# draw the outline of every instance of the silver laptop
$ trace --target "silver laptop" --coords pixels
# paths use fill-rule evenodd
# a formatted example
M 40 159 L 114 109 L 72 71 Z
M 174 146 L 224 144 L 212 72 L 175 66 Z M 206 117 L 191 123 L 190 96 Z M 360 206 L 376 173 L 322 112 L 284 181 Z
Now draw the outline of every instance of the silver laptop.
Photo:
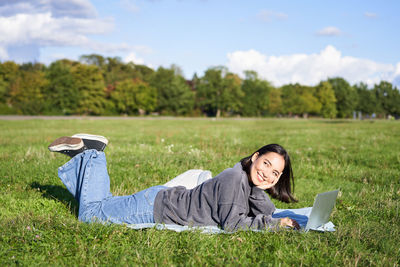
M 306 225 L 304 231 L 314 230 L 323 225 L 327 223 L 334 207 L 338 194 L 339 190 L 330 191 L 318 194 L 315 199 L 310 216 L 309 217 Z

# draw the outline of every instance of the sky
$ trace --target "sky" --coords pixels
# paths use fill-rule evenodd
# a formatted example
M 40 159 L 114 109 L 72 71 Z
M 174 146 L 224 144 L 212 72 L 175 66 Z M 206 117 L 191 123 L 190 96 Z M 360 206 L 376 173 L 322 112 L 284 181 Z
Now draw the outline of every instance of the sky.
M 306 85 L 314 85 L 330 77 L 343 77 L 352 84 L 363 82 L 370 86 L 383 80 L 391 82 L 400 88 L 400 1 L 396 0 L 346 0 L 327 1 L 315 0 L 283 0 L 279 1 L 257 0 L 109 0 L 0 0 L 0 61 L 12 60 L 19 63 L 28 62 L 40 62 L 48 65 L 56 60 L 66 58 L 78 61 L 80 56 L 94 53 L 109 57 L 120 57 L 123 61 L 146 65 L 156 70 L 159 66 L 170 67 L 173 63 L 181 68 L 185 77 L 190 80 L 195 73 L 200 77 L 208 67 L 225 66 L 231 71 L 244 78 L 244 70 L 255 70 L 260 78 L 268 80 L 275 86 L 296 82 Z

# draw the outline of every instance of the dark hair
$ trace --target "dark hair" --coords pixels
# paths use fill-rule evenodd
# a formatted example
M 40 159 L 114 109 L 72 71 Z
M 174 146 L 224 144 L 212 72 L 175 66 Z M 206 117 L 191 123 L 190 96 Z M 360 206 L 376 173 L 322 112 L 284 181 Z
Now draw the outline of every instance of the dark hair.
M 292 188 L 294 192 L 294 181 L 292 169 L 289 155 L 283 147 L 277 144 L 269 144 L 264 146 L 249 156 L 244 158 L 240 161 L 243 169 L 247 174 L 250 178 L 250 167 L 252 164 L 251 158 L 255 153 L 259 153 L 259 156 L 263 155 L 270 152 L 274 152 L 284 157 L 285 163 L 284 169 L 281 176 L 279 180 L 275 186 L 271 188 L 266 190 L 272 197 L 284 202 L 297 202 L 297 201 L 292 194 Z

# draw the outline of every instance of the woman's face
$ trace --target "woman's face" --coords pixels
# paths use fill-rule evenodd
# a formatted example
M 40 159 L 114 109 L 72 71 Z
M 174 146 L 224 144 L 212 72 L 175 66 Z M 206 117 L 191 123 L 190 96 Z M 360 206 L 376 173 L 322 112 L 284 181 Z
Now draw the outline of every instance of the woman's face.
M 278 182 L 281 175 L 284 169 L 285 165 L 285 161 L 283 157 L 277 153 L 273 152 L 269 152 L 265 154 L 261 155 L 257 152 L 251 157 L 252 163 L 250 167 L 250 179 L 253 184 L 259 188 L 265 190 L 271 188 Z

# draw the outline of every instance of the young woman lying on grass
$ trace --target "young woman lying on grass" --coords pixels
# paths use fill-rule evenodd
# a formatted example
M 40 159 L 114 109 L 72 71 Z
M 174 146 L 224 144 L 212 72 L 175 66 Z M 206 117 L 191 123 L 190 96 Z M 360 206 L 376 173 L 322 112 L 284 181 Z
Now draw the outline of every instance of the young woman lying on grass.
M 270 144 L 261 148 L 249 156 L 244 158 L 234 166 L 225 170 L 213 178 L 208 180 L 192 189 L 187 189 L 183 186 L 169 187 L 158 185 L 128 196 L 113 196 L 110 191 L 110 182 L 107 170 L 105 155 L 103 151 L 108 142 L 106 138 L 101 136 L 82 134 L 78 134 L 71 137 L 60 137 L 49 145 L 49 150 L 69 155 L 72 159 L 58 169 L 58 175 L 66 187 L 79 203 L 79 220 L 86 222 L 108 222 L 121 224 L 158 223 L 198 226 L 219 226 L 225 230 L 232 231 L 239 229 L 265 229 L 276 230 L 282 227 L 299 228 L 298 222 L 289 218 L 277 219 L 271 217 L 276 208 L 266 193 L 282 202 L 295 202 L 291 189 L 294 184 L 290 159 L 284 148 L 276 144 Z

